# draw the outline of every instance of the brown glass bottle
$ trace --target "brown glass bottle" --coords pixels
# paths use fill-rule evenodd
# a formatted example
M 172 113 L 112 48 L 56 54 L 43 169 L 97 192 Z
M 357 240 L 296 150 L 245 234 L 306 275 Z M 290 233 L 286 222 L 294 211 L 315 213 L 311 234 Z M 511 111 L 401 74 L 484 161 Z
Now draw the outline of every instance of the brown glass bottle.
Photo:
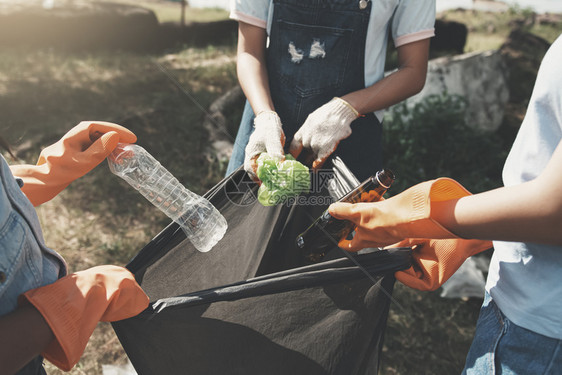
M 328 209 L 317 219 L 301 234 L 296 239 L 296 243 L 297 247 L 303 250 L 305 257 L 314 262 L 319 260 L 325 255 L 326 251 L 336 246 L 341 239 L 345 238 L 351 233 L 354 228 L 354 224 L 349 221 L 336 219 L 329 214 Z M 394 181 L 395 179 L 393 172 L 387 169 L 383 169 L 363 182 L 356 188 L 339 200 L 339 202 L 357 203 L 360 202 L 372 202 L 379 201 Z

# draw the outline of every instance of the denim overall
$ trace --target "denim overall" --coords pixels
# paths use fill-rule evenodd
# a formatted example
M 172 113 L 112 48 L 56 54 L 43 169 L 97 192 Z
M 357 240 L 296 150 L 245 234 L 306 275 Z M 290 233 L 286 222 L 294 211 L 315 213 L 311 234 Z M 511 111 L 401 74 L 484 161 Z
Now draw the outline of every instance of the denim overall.
M 269 46 L 267 50 L 267 65 L 272 98 L 275 108 L 281 119 L 286 139 L 285 150 L 287 151 L 296 131 L 301 127 L 309 114 L 336 96 L 340 96 L 365 88 L 364 75 L 365 43 L 371 8 L 371 1 L 366 2 L 366 7 L 361 9 L 359 0 L 274 0 L 274 9 Z M 351 123 L 352 135 L 341 142 L 332 156 L 339 156 L 360 181 L 374 174 L 382 165 L 382 126 L 372 112 Z M 227 172 L 229 174 L 243 164 L 245 147 L 252 132 L 254 115 L 247 101 Z

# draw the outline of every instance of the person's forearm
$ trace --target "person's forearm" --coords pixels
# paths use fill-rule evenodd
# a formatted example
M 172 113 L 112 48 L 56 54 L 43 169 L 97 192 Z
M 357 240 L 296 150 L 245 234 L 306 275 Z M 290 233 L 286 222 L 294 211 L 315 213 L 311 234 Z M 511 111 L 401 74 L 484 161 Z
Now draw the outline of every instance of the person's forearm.
M 238 67 L 237 72 L 242 89 L 252 108 L 256 114 L 262 111 L 273 111 L 274 107 L 269 90 L 269 84 L 267 78 L 267 73 L 264 66 L 252 56 L 246 53 L 238 55 Z
M 562 218 L 559 212 L 555 211 L 534 187 L 534 181 L 520 185 L 502 188 L 462 198 L 457 201 L 450 201 L 444 204 L 437 204 L 438 210 L 441 214 L 435 219 L 452 232 L 463 238 L 545 243 L 556 245 L 562 245 Z
M 364 114 L 387 108 L 402 101 L 419 92 L 423 89 L 426 80 L 429 40 L 423 40 L 400 47 L 399 52 L 399 67 L 396 71 L 374 84 L 366 88 L 342 96 L 342 98 L 355 108 L 359 113 Z
M 265 59 L 265 47 L 267 35 L 264 29 L 240 22 L 239 27 L 239 36 L 237 58 L 237 69 L 238 79 L 247 99 L 256 114 L 262 111 L 274 111 L 274 106 L 271 97 L 268 76 Z
M 5 316 L 0 317 L 0 330 L 2 338 L 0 341 L 0 367 L 2 374 L 13 374 L 24 366 L 43 351 L 51 341 L 55 338 L 50 328 L 39 312 L 33 306 L 24 306 Z
M 506 187 L 462 198 L 458 200 L 435 205 L 436 220 L 452 232 L 464 238 L 471 238 L 542 243 L 556 245 L 562 245 L 562 172 L 562 142 L 558 146 L 545 170 L 536 179 L 516 186 Z

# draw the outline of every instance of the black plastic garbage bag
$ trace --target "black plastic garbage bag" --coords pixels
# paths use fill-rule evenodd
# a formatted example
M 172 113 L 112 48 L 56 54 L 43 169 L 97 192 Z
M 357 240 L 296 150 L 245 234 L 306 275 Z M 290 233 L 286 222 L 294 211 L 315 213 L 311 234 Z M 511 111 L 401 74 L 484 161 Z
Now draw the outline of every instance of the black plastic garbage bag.
M 295 238 L 336 199 L 355 187 L 358 182 L 339 159 L 334 159 L 329 169 L 313 179 L 313 191 L 292 204 L 264 207 L 256 199 L 257 187 L 241 169 L 219 183 L 205 195 L 226 218 L 229 226 L 224 238 L 208 253 L 198 253 L 175 223 L 169 225 L 138 253 L 128 266 L 150 298 L 151 306 L 137 317 L 113 323 L 114 330 L 139 375 L 210 374 L 278 375 L 295 374 L 376 374 L 394 281 L 393 272 L 410 267 L 410 249 L 368 250 L 349 258 L 334 244 L 321 263 L 310 263 L 295 243 Z

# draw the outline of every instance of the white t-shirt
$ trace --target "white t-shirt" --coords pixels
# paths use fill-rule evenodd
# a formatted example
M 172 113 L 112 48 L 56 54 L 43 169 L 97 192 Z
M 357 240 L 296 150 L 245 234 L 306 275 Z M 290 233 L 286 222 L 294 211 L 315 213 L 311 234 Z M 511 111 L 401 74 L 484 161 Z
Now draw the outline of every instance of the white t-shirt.
M 429 38 L 434 36 L 435 14 L 435 0 L 378 0 L 372 1 L 372 6 L 366 40 L 365 63 L 365 85 L 370 86 L 384 77 L 384 70 L 389 29 L 396 47 L 413 42 Z M 231 9 L 230 18 L 266 29 L 269 35 L 273 13 L 273 0 L 231 0 Z M 382 118 L 382 111 L 377 112 L 377 117 Z M 350 0 L 358 3 L 358 0 Z
M 504 314 L 517 325 L 555 339 L 562 339 L 562 247 L 525 243 L 495 241 L 494 246 L 495 250 L 491 263 L 486 288 Z M 544 169 L 562 138 L 562 37 L 558 37 L 545 56 L 541 64 L 525 118 L 506 161 L 503 172 L 503 178 L 505 186 L 517 185 L 536 178 Z

